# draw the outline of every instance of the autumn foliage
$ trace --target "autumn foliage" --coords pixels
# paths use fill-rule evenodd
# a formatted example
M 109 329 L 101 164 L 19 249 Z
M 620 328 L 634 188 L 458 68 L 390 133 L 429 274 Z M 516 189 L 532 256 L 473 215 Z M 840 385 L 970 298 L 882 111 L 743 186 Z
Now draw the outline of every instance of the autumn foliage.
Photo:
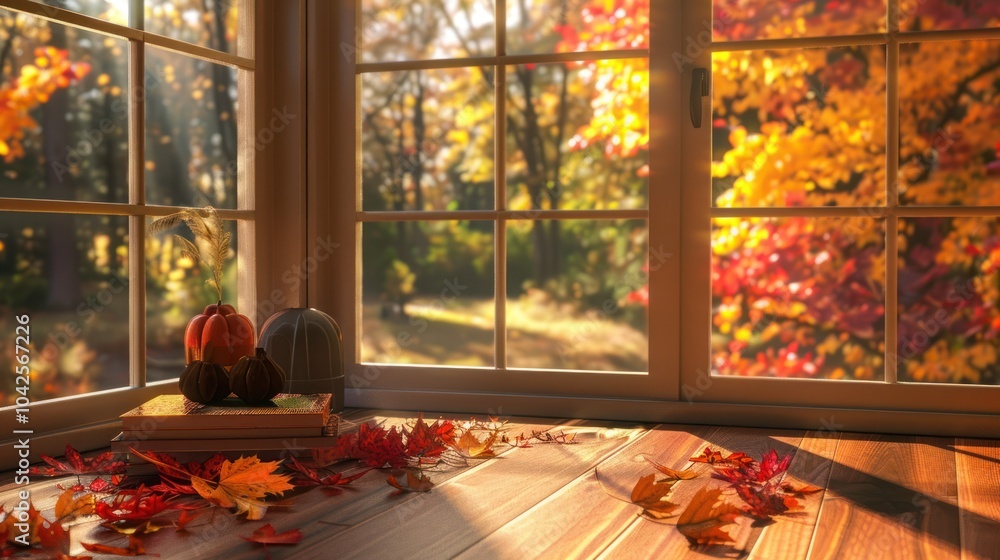
M 90 72 L 90 65 L 83 62 L 74 63 L 69 59 L 67 50 L 48 47 L 40 47 L 35 50 L 34 64 L 27 64 L 21 67 L 19 75 L 9 83 L 0 83 L 0 154 L 7 163 L 24 156 L 22 141 L 26 130 L 37 128 L 38 124 L 31 115 L 31 111 L 40 105 L 46 103 L 54 92 L 82 79 Z

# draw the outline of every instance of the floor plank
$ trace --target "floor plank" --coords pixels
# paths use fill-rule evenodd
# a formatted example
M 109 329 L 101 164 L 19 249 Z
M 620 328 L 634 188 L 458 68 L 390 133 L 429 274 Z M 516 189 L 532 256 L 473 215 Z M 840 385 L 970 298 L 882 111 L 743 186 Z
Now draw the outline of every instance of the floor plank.
M 354 558 L 407 559 L 416 557 L 437 558 L 451 558 L 520 515 L 588 470 L 645 430 L 636 429 L 625 436 L 574 445 L 538 445 L 528 449 L 514 449 L 501 459 L 487 462 L 475 470 L 458 475 L 447 484 L 419 496 L 400 513 L 399 509 L 387 511 L 311 546 L 297 551 L 296 558 L 328 558 L 331 550 L 338 550 L 338 558 L 347 559 Z M 584 423 L 587 428 L 593 430 L 601 424 Z M 429 520 L 433 520 L 433 531 L 428 528 Z
M 1000 556 L 1000 449 L 996 441 L 960 439 L 955 444 L 957 469 L 960 513 L 960 524 L 962 539 L 962 560 L 983 559 L 992 559 Z
M 801 514 L 793 518 L 783 517 L 777 522 L 764 528 L 759 539 L 753 547 L 749 556 L 750 560 L 764 560 L 779 559 L 788 560 L 805 559 L 816 527 L 823 494 L 829 482 L 835 453 L 840 437 L 839 433 L 829 432 L 808 432 L 801 441 L 783 481 L 799 485 L 810 485 L 824 490 L 800 500 L 802 507 Z
M 740 518 L 725 530 L 736 540 L 734 546 L 691 547 L 686 539 L 674 526 L 676 518 L 670 518 L 663 524 L 639 518 L 599 557 L 609 559 L 656 558 L 712 558 L 743 555 L 754 546 L 763 529 L 754 527 L 748 518 Z M 759 459 L 764 452 L 774 449 L 782 456 L 794 453 L 805 432 L 736 428 L 694 428 L 691 433 L 703 440 L 694 446 L 695 454 L 706 446 L 725 452 L 743 451 Z M 687 504 L 697 491 L 707 484 L 724 486 L 724 483 L 699 478 L 677 484 L 670 501 L 681 504 Z M 645 474 L 645 470 L 633 473 L 627 483 L 629 489 L 634 485 L 638 474 Z M 678 467 L 696 466 L 685 461 L 693 455 L 689 453 Z
M 809 559 L 859 558 L 912 559 L 958 559 L 960 542 L 955 453 L 950 447 L 951 440 L 940 438 L 904 437 L 844 434 L 838 446 L 828 489 L 822 502 L 819 520 L 810 552 Z
M 590 558 L 603 550 L 636 519 L 639 510 L 627 501 L 631 488 L 618 487 L 618 482 L 632 477 L 637 470 L 650 470 L 641 457 L 645 455 L 671 466 L 682 456 L 684 464 L 703 441 L 683 429 L 668 429 L 658 427 L 612 455 L 553 495 L 467 549 L 459 556 L 460 560 L 523 558 L 563 559 L 568 558 Z

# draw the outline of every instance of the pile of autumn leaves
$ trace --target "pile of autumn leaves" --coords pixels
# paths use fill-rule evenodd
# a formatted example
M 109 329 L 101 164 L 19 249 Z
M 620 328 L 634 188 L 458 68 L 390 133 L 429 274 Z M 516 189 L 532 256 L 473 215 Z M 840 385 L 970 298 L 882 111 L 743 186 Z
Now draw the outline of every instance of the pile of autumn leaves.
M 356 432 L 340 436 L 334 446 L 312 451 L 309 456 L 266 462 L 253 455 L 232 461 L 219 454 L 203 462 L 182 463 L 170 455 L 153 452 L 132 452 L 157 467 L 159 481 L 153 486 L 140 485 L 125 475 L 126 464 L 109 451 L 87 459 L 68 444 L 64 462 L 44 455 L 45 467 L 31 467 L 32 476 L 78 476 L 76 485 L 64 489 L 55 506 L 53 520 L 46 520 L 32 504 L 27 512 L 29 529 L 27 539 L 18 540 L 17 515 L 8 514 L 0 523 L 0 557 L 7 557 L 28 549 L 44 549 L 62 560 L 81 560 L 87 556 L 69 556 L 68 524 L 80 518 L 100 517 L 102 527 L 127 536 L 127 546 L 117 547 L 99 543 L 80 543 L 87 551 L 125 556 L 147 555 L 141 536 L 167 528 L 185 532 L 207 522 L 194 522 L 213 506 L 231 509 L 251 520 L 261 520 L 269 507 L 288 504 L 274 501 L 292 490 L 322 487 L 333 493 L 375 469 L 407 469 L 405 478 L 389 473 L 386 483 L 395 488 L 393 494 L 428 491 L 433 485 L 426 471 L 436 467 L 459 467 L 472 460 L 494 458 L 500 445 L 526 447 L 534 443 L 571 443 L 572 438 L 563 434 L 537 433 L 508 438 L 504 422 L 470 422 L 460 425 L 442 419 L 429 424 L 421 417 L 409 426 L 388 428 L 372 423 L 361 424 Z M 243 539 L 262 544 L 295 544 L 303 537 L 297 529 L 277 535 L 268 523 Z M 358 472 L 348 475 L 332 469 L 349 461 Z M 80 476 L 97 476 L 85 486 Z
M 775 515 L 789 514 L 800 507 L 798 499 L 819 491 L 818 487 L 782 482 L 782 476 L 787 470 L 791 460 L 791 455 L 780 458 L 775 450 L 765 453 L 759 462 L 741 451 L 724 456 L 717 450 L 706 448 L 701 455 L 690 458 L 690 462 L 708 464 L 712 469 L 712 478 L 726 481 L 743 503 L 741 507 L 726 501 L 723 495 L 725 488 L 713 487 L 701 487 L 675 521 L 677 528 L 693 545 L 722 545 L 735 541 L 723 528 L 745 514 L 759 523 L 769 523 Z M 700 474 L 692 469 L 677 471 L 646 458 L 663 477 L 657 481 L 657 474 L 650 474 L 639 479 L 631 494 L 631 502 L 643 508 L 643 515 L 653 520 L 662 520 L 673 516 L 680 505 L 670 501 L 670 495 L 679 482 L 696 478 Z

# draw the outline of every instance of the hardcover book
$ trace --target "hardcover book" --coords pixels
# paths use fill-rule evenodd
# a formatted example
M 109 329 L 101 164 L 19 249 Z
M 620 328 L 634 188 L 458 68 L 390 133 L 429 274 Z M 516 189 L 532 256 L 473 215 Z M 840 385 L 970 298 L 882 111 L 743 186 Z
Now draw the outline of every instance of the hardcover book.
M 121 415 L 122 429 L 136 435 L 141 432 L 153 433 L 165 430 L 198 430 L 213 431 L 227 429 L 242 429 L 315 428 L 322 431 L 330 418 L 330 408 L 331 394 L 300 395 L 296 394 L 279 394 L 266 405 L 248 406 L 233 395 L 218 403 L 205 405 L 193 402 L 180 395 L 161 395 Z

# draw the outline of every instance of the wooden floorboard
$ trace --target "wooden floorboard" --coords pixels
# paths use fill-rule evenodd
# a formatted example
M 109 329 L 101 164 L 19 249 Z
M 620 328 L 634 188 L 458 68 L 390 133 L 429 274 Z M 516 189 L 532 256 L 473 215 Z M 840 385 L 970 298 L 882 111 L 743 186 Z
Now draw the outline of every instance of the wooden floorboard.
M 955 442 L 956 461 L 958 480 L 958 502 L 960 509 L 960 524 L 962 543 L 962 560 L 982 559 L 986 560 L 1000 557 L 1000 449 L 996 441 L 959 439 Z
M 818 560 L 840 558 L 928 559 L 943 560 L 959 558 L 960 542 L 958 496 L 955 454 L 950 445 L 952 440 L 941 438 L 903 437 L 844 434 L 837 448 L 828 489 L 825 495 L 809 558 Z
M 515 418 L 508 426 L 512 434 L 555 428 L 580 433 L 581 444 L 502 448 L 499 458 L 430 474 L 436 485 L 430 493 L 391 497 L 385 471 L 372 472 L 335 495 L 318 488 L 295 496 L 286 507 L 272 507 L 264 521 L 248 521 L 219 508 L 210 511 L 185 534 L 166 529 L 143 538 L 148 551 L 162 558 L 248 560 L 264 558 L 263 549 L 239 538 L 270 522 L 279 532 L 298 527 L 305 537 L 297 546 L 268 548 L 273 560 L 326 558 L 517 559 L 747 558 L 751 560 L 852 559 L 1000 559 L 1000 441 L 849 434 L 719 427 L 664 425 L 655 427 L 598 421 Z M 683 505 L 705 484 L 725 488 L 726 483 L 709 478 L 711 468 L 688 460 L 708 446 L 724 452 L 743 451 L 757 458 L 770 449 L 794 455 L 784 481 L 823 488 L 801 501 L 801 510 L 761 527 L 742 517 L 726 528 L 736 541 L 734 546 L 692 547 L 676 529 L 674 517 L 659 523 L 640 517 L 640 509 L 628 500 L 638 477 L 655 472 L 647 458 L 675 469 L 694 468 L 704 472 L 699 478 L 678 483 L 669 499 Z M 123 546 L 127 540 L 87 519 L 71 527 L 72 553 L 83 554 L 81 541 Z M 75 484 L 73 477 L 51 480 L 39 479 L 31 485 L 33 503 L 50 519 L 61 486 Z M 354 410 L 347 413 L 346 429 L 368 419 L 394 426 L 413 421 L 412 413 Z M 9 484 L 0 489 L 0 502 L 10 511 L 17 488 Z M 93 554 L 96 560 L 116 558 Z
M 803 510 L 794 517 L 789 517 L 764 528 L 760 537 L 750 552 L 749 560 L 769 560 L 773 559 L 794 560 L 805 559 L 815 530 L 823 497 L 831 475 L 834 456 L 840 437 L 839 433 L 823 432 L 809 432 L 803 438 L 783 480 L 797 485 L 806 485 L 825 489 L 799 500 Z

